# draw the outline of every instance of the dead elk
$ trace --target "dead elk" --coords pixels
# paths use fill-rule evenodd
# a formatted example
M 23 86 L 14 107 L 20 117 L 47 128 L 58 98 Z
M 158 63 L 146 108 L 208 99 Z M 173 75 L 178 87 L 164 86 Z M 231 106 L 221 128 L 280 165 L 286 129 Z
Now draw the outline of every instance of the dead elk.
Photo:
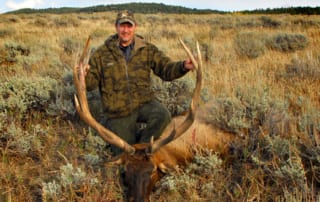
M 227 149 L 228 144 L 232 138 L 231 134 L 220 131 L 202 121 L 196 114 L 198 108 L 202 83 L 202 61 L 198 43 L 197 48 L 198 55 L 197 60 L 181 39 L 180 42 L 195 66 L 196 72 L 196 83 L 190 107 L 187 113 L 184 117 L 177 117 L 173 119 L 159 139 L 146 143 L 130 145 L 115 134 L 96 121 L 90 113 L 86 95 L 86 91 L 84 71 L 84 66 L 87 65 L 87 55 L 90 37 L 87 42 L 82 55 L 80 59 L 80 63 L 74 67 L 74 81 L 77 93 L 75 97 L 76 108 L 79 115 L 83 121 L 96 130 L 105 141 L 118 147 L 125 151 L 115 158 L 113 163 L 121 164 L 124 166 L 125 174 L 124 180 L 128 188 L 127 198 L 131 201 L 149 201 L 150 193 L 156 182 L 160 180 L 163 175 L 169 171 L 177 168 L 177 165 L 182 166 L 191 160 L 194 155 L 190 148 L 196 145 L 211 149 L 217 152 L 222 152 Z

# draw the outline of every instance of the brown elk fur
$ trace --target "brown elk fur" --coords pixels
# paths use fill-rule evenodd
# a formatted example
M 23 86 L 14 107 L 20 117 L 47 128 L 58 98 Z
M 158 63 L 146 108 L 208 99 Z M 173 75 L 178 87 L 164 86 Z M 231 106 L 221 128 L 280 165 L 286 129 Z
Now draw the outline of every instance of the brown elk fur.
M 222 154 L 226 154 L 229 148 L 229 145 L 232 139 L 234 139 L 234 135 L 217 129 L 213 125 L 209 124 L 202 120 L 196 119 L 191 127 L 187 131 L 184 135 L 166 145 L 157 152 L 152 155 L 152 161 L 157 165 L 164 165 L 168 169 L 174 168 L 178 165 L 183 165 L 188 162 L 193 158 L 194 153 L 193 148 L 205 148 L 213 150 L 215 152 Z

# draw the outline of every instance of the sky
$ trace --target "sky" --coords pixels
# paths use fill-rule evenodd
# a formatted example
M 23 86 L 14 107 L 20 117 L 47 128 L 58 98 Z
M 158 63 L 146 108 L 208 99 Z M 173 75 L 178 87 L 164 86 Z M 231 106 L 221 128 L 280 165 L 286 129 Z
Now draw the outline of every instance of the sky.
M 208 9 L 224 11 L 230 11 L 251 10 L 255 9 L 278 8 L 285 7 L 308 6 L 313 7 L 320 6 L 320 0 L 181 0 L 177 1 L 167 0 L 139 0 L 135 1 L 121 0 L 0 0 L 0 13 L 6 12 L 23 8 L 48 8 L 71 7 L 84 7 L 98 5 L 106 5 L 123 3 L 138 2 L 144 2 L 163 3 L 169 5 L 173 5 L 182 6 L 190 8 L 204 9 Z

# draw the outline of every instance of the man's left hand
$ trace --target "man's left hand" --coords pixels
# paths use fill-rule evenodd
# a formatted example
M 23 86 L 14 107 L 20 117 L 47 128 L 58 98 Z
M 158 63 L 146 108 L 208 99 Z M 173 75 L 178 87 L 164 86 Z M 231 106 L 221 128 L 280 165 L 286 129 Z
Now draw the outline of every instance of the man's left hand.
M 193 70 L 194 68 L 194 66 L 191 59 L 189 58 L 185 60 L 184 63 L 184 68 L 187 70 Z

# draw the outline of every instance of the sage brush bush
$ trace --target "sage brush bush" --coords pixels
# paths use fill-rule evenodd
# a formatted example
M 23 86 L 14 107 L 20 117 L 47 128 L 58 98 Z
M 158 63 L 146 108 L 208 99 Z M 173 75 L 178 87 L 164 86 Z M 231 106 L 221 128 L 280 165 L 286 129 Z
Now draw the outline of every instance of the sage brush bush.
M 191 101 L 192 90 L 195 83 L 192 79 L 184 78 L 170 82 L 164 82 L 154 76 L 152 76 L 152 88 L 155 93 L 157 99 L 162 103 L 168 108 L 172 115 L 177 115 L 187 110 L 189 105 Z
M 73 96 L 75 92 L 73 84 L 69 82 L 65 83 L 61 81 L 59 82 L 53 78 L 47 77 L 34 77 L 31 79 L 24 76 L 15 77 L 11 77 L 11 79 L 0 83 L 0 113 L 5 111 L 12 115 L 14 114 L 23 117 L 24 114 L 33 110 L 40 112 L 44 112 L 52 116 L 59 116 L 63 117 L 70 116 L 74 116 L 76 112 L 73 102 Z
M 73 102 L 74 96 L 76 92 L 75 88 L 73 84 L 73 80 L 71 71 L 65 71 L 60 82 L 57 83 L 54 93 L 53 97 L 54 97 L 50 103 L 47 110 L 47 113 L 52 116 L 59 116 L 65 118 L 69 116 L 73 117 L 76 113 L 76 110 Z
M 55 26 L 58 27 L 69 27 L 67 26 L 79 27 L 81 25 L 81 21 L 74 16 L 70 16 L 66 17 L 62 16 L 60 17 L 55 17 L 53 20 Z
M 251 59 L 256 58 L 264 54 L 266 49 L 264 40 L 266 40 L 264 36 L 260 34 L 252 32 L 244 32 L 237 34 L 234 40 L 234 44 L 236 52 L 240 57 L 246 57 Z
M 0 29 L 0 38 L 3 38 L 14 35 L 16 32 L 16 30 L 11 28 L 3 28 L 5 29 Z
M 252 153 L 250 157 L 253 163 L 260 167 L 264 175 L 268 178 L 267 182 L 274 187 L 269 188 L 275 193 L 280 194 L 284 187 L 287 189 L 292 191 L 297 188 L 301 190 L 305 190 L 306 180 L 306 172 L 302 163 L 302 160 L 298 153 L 295 149 L 295 143 L 294 139 L 287 139 L 276 136 L 274 137 L 266 136 L 261 138 L 257 138 L 259 145 L 256 151 Z
M 273 28 L 279 28 L 277 27 L 281 26 L 281 22 L 279 21 L 266 16 L 262 16 L 258 19 L 262 22 L 262 26 L 264 27 Z
M 279 78 L 290 79 L 304 79 L 315 80 L 320 80 L 320 71 L 319 67 L 320 61 L 315 63 L 307 60 L 306 61 L 297 59 L 292 59 L 290 64 L 287 64 L 285 67 L 285 72 L 280 72 L 275 75 Z
M 308 39 L 305 35 L 301 34 L 284 33 L 280 33 L 278 34 L 273 36 L 268 39 L 266 43 L 267 47 L 268 47 L 275 50 L 283 52 L 291 52 L 299 50 L 301 50 L 307 47 L 308 43 Z
M 223 163 L 221 159 L 215 154 L 210 151 L 211 150 L 207 150 L 196 154 L 195 158 L 183 171 L 179 172 L 175 172 L 167 175 L 158 182 L 156 192 L 154 195 L 154 200 L 159 201 L 183 201 L 187 200 L 196 201 L 205 201 L 209 198 L 213 199 L 216 196 L 220 194 L 215 190 L 219 183 L 220 182 L 215 181 L 219 178 L 221 179 L 220 175 L 223 173 Z M 164 196 L 160 193 L 168 193 Z
M 66 37 L 68 38 L 65 38 L 61 40 L 61 44 L 65 53 L 69 54 L 67 55 L 72 55 L 77 49 L 78 51 L 79 46 L 79 42 L 75 39 L 73 39 Z
M 52 199 L 63 198 L 63 196 L 67 196 L 72 190 L 77 190 L 82 187 L 87 187 L 94 186 L 98 183 L 98 179 L 96 177 L 88 175 L 85 171 L 78 167 L 74 167 L 72 164 L 68 163 L 65 165 L 60 166 L 60 171 L 59 175 L 57 179 L 50 182 L 45 183 L 44 181 L 42 184 L 42 195 L 47 199 Z
M 39 125 L 34 125 L 32 126 L 33 130 L 28 131 L 30 130 L 23 129 L 23 127 L 22 126 L 15 123 L 9 123 L 11 124 L 6 123 L 6 128 L 3 128 L 2 132 L 0 136 L 1 140 L 2 140 L 2 144 L 4 144 L 10 153 L 19 154 L 20 156 L 24 156 L 30 154 L 39 152 L 42 148 L 41 137 L 46 133 L 44 129 Z
M 28 45 L 23 44 L 13 41 L 9 41 L 4 44 L 5 49 L 7 50 L 11 58 L 12 57 L 16 57 L 18 55 L 28 56 L 30 53 L 30 47 L 26 46 Z
M 22 114 L 32 109 L 40 111 L 45 111 L 50 102 L 55 91 L 55 87 L 57 86 L 57 81 L 48 77 L 35 77 L 31 79 L 26 77 L 13 77 L 9 80 L 0 83 L 0 111 L 9 111 L 7 112 Z
M 269 133 L 269 135 L 274 135 L 286 131 L 280 131 L 281 127 L 278 125 L 287 120 L 287 112 L 288 108 L 287 103 L 278 100 L 272 96 L 269 87 L 250 87 L 252 86 L 243 89 L 237 88 L 235 97 L 216 98 L 212 106 L 209 110 L 208 119 L 212 124 L 223 130 L 229 131 L 238 134 L 242 134 L 244 130 L 251 135 L 259 133 L 262 129 Z

